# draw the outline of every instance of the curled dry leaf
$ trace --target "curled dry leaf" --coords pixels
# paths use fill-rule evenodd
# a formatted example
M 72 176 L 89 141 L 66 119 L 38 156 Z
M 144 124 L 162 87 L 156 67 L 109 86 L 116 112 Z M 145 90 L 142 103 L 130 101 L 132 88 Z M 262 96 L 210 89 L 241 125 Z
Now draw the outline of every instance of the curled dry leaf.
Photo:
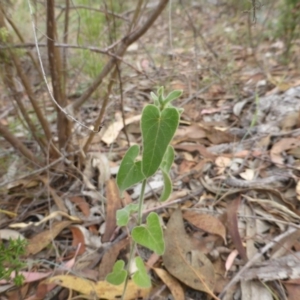
M 196 212 L 197 211 L 185 211 L 183 214 L 183 218 L 198 228 L 206 232 L 220 236 L 224 241 L 226 244 L 226 229 L 225 227 L 220 220 L 213 216 Z
M 201 139 L 206 137 L 206 133 L 205 132 L 201 127 L 196 124 L 191 124 L 193 125 L 178 128 L 175 135 L 175 140 L 181 140 L 179 141 L 188 140 L 196 140 Z
M 246 250 L 244 246 L 243 245 L 241 237 L 239 231 L 238 226 L 238 222 L 237 213 L 239 209 L 240 203 L 240 196 L 239 196 L 235 199 L 228 205 L 227 210 L 228 229 L 233 242 L 241 257 L 244 261 L 248 261 Z
M 8 229 L 1 229 L 0 232 L 0 242 L 2 239 L 7 240 L 16 240 L 18 239 L 23 240 L 26 238 L 22 234 L 14 230 Z
M 123 239 L 118 242 L 111 247 L 106 250 L 99 266 L 99 279 L 103 281 L 108 274 L 108 273 L 112 272 L 115 261 L 116 262 L 119 255 L 120 251 L 124 248 L 129 244 L 129 240 L 127 239 Z
M 165 252 L 163 256 L 163 262 L 167 269 L 173 276 L 194 289 L 206 292 L 211 296 L 217 299 L 213 293 L 213 289 L 215 284 L 215 275 L 213 266 L 209 259 L 202 253 L 198 250 L 193 248 L 191 241 L 185 232 L 184 226 L 182 218 L 182 214 L 180 210 L 176 210 L 172 215 L 169 221 L 165 234 Z
M 117 116 L 116 114 L 116 122 L 112 123 L 107 129 L 104 133 L 102 137 L 102 141 L 109 145 L 115 141 L 123 127 L 124 124 L 122 118 L 121 114 L 120 112 Z M 139 121 L 141 119 L 141 115 L 137 115 L 129 118 L 125 120 L 125 125 L 127 125 L 131 123 Z
M 270 289 L 265 286 L 260 282 L 250 281 L 242 281 L 241 283 L 241 287 L 242 299 L 254 300 L 261 299 L 268 300 L 272 300 L 273 298 Z
M 106 212 L 106 219 L 105 232 L 102 238 L 103 243 L 104 242 L 108 242 L 112 236 L 116 228 L 116 211 L 121 208 L 121 203 L 120 194 L 116 183 L 114 179 L 110 179 L 107 183 L 106 190 L 107 203 Z
M 252 267 L 241 274 L 241 280 L 247 280 L 258 279 L 262 281 L 269 281 L 281 279 L 300 279 L 300 266 L 299 262 L 300 256 L 300 252 L 294 252 L 286 256 L 281 257 L 277 259 L 272 259 L 267 261 L 261 262 Z
M 63 217 L 65 217 L 74 222 L 82 222 L 78 217 L 74 216 L 70 216 L 69 214 L 59 211 L 54 211 L 56 212 L 53 212 L 49 215 L 38 222 L 20 223 L 11 224 L 9 227 L 12 228 L 21 228 L 23 229 L 32 225 L 37 227 L 46 222 L 49 220 L 62 216 Z
M 167 272 L 165 270 L 157 268 L 153 268 L 156 273 L 160 278 L 166 285 L 170 290 L 173 296 L 174 300 L 181 300 L 185 298 L 183 289 L 179 282 Z
M 226 260 L 225 265 L 225 267 L 226 271 L 230 271 L 229 270 L 233 264 L 235 259 L 238 255 L 239 254 L 237 250 L 235 248 L 229 255 Z
M 299 147 L 300 145 L 300 139 L 298 138 L 284 138 L 274 144 L 270 152 L 270 156 L 273 163 L 283 164 L 284 162 L 284 160 L 282 156 L 282 152 L 288 150 Z
M 85 168 L 83 174 L 83 180 L 88 189 L 95 190 L 102 186 L 110 177 L 110 169 L 109 162 L 106 156 L 106 155 L 100 153 L 96 153 L 92 152 L 94 153 L 89 153 L 85 162 Z M 94 183 L 93 185 L 93 179 L 98 172 L 98 177 L 97 187 Z
M 64 229 L 73 223 L 70 221 L 60 221 L 62 222 L 58 222 L 53 225 L 52 225 L 50 229 L 39 233 L 27 241 L 29 242 L 29 243 L 26 248 L 26 256 L 33 254 L 33 255 L 38 253 L 53 241 L 54 238 Z
M 300 181 L 299 179 L 296 185 L 296 189 L 297 199 L 300 200 Z
M 72 242 L 72 246 L 75 247 L 79 246 L 80 247 L 78 251 L 78 255 L 80 255 L 84 253 L 86 251 L 85 242 L 84 236 L 81 230 L 75 226 L 70 226 L 70 228 L 69 228 L 72 233 L 73 238 Z

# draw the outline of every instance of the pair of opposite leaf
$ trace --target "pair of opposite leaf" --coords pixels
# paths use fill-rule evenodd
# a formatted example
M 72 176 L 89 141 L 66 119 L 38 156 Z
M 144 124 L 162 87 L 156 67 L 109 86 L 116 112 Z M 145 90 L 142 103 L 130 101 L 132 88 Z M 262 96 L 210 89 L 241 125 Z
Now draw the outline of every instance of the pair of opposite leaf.
M 147 288 L 151 286 L 151 281 L 148 275 L 142 259 L 140 257 L 136 257 L 135 259 L 135 263 L 137 270 L 134 274 L 133 273 L 132 279 L 136 285 L 140 287 Z M 111 273 L 107 275 L 106 280 L 110 283 L 114 285 L 119 285 L 125 282 L 126 279 L 128 274 L 126 270 L 124 268 L 125 263 L 121 260 L 118 260 L 115 264 Z
M 164 189 L 160 198 L 161 202 L 167 200 L 172 191 L 172 185 L 169 173 L 174 157 L 174 152 L 173 147 L 169 145 L 175 133 L 178 126 L 181 111 L 170 104 L 171 101 L 177 98 L 181 95 L 182 91 L 175 91 L 171 93 L 165 98 L 162 95 L 164 89 L 160 89 L 157 97 L 153 92 L 151 95 L 155 103 L 154 105 L 148 105 L 143 109 L 141 121 L 141 127 L 143 142 L 143 147 L 142 160 L 136 161 L 137 155 L 138 157 L 141 148 L 137 145 L 131 146 L 125 155 L 121 163 L 117 178 L 117 183 L 120 190 L 122 192 L 137 183 L 147 179 L 156 173 L 159 168 L 162 172 L 164 181 Z

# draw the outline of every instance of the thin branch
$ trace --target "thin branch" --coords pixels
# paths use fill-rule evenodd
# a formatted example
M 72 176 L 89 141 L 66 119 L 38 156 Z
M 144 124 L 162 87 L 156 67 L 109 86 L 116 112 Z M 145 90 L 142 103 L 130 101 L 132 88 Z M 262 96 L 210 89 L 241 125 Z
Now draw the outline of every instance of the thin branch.
M 70 6 L 67 8 L 67 4 L 66 6 L 60 5 L 59 6 L 58 4 L 54 6 L 57 8 L 59 8 L 63 10 L 68 9 L 75 9 L 75 10 L 82 9 L 98 12 L 100 13 L 112 15 L 114 17 L 121 19 L 125 21 L 129 21 L 128 19 L 123 16 L 110 11 L 107 11 L 100 8 L 95 8 L 83 5 L 76 5 Z M 43 4 L 45 3 L 41 1 L 37 1 L 41 4 Z
M 89 130 L 90 130 L 90 128 L 82 123 L 80 122 L 63 108 L 55 99 L 51 91 L 47 78 L 43 65 L 43 64 L 40 51 L 39 51 L 37 35 L 35 26 L 33 10 L 31 4 L 30 0 L 27 0 L 28 5 L 30 12 L 31 17 L 32 25 L 34 36 L 35 44 L 34 44 L 36 47 L 37 53 L 41 68 L 44 80 L 45 83 L 49 94 L 51 99 L 55 105 L 59 108 L 60 112 L 64 114 L 72 120 L 77 123 L 81 126 Z M 97 132 L 99 132 L 100 128 L 98 131 L 94 131 Z
M 110 50 L 113 48 L 118 44 L 121 42 L 119 41 L 118 41 L 116 42 L 105 49 L 97 48 L 99 47 L 89 46 L 85 46 L 69 44 L 59 43 L 55 43 L 54 46 L 59 48 L 63 48 L 78 49 L 88 50 L 92 52 L 104 54 L 112 57 L 120 61 L 134 70 L 139 74 L 146 76 L 148 75 L 139 70 L 131 64 L 125 61 L 124 61 L 123 57 L 118 56 Z M 42 47 L 47 47 L 47 43 L 37 43 L 39 44 L 31 43 L 23 43 L 25 44 L 5 45 L 0 45 L 0 50 L 3 49 L 25 48 L 37 47 L 41 48 Z
M 11 57 L 13 61 L 17 71 L 18 75 L 19 76 L 21 80 L 27 95 L 33 107 L 39 121 L 43 129 L 48 142 L 52 139 L 52 135 L 49 124 L 47 120 L 44 116 L 42 111 L 37 101 L 34 96 L 31 86 L 28 80 L 28 78 L 23 72 L 19 58 L 11 51 L 10 50 Z
M 37 156 L 32 153 L 19 139 L 20 138 L 15 137 L 5 126 L 3 126 L 0 121 L 0 135 L 4 137 L 13 147 L 13 148 L 17 150 L 26 158 L 31 162 L 35 164 L 35 166 L 37 165 L 41 166 L 41 162 L 37 159 Z
M 62 69 L 60 55 L 57 48 L 54 45 L 57 38 L 56 25 L 54 4 L 54 0 L 47 0 L 47 45 L 49 65 L 52 82 L 53 91 L 53 95 L 59 105 L 64 108 L 67 103 L 62 86 Z M 68 120 L 66 115 L 57 107 L 57 126 L 58 136 L 59 150 L 66 146 L 66 144 L 71 132 L 71 128 Z
M 2 12 L 6 19 L 13 29 L 21 42 L 24 43 L 25 43 L 25 40 L 22 35 L 18 28 L 13 21 L 6 13 L 2 6 L 1 7 Z M 36 60 L 33 55 L 30 51 L 25 52 L 27 53 L 27 54 L 30 58 L 39 75 L 41 79 L 43 78 L 42 73 L 37 61 Z
M 266 245 L 261 249 L 240 269 L 226 286 L 220 294 L 218 297 L 222 299 L 225 295 L 228 289 L 231 287 L 240 280 L 240 276 L 248 269 L 259 259 L 271 248 L 275 246 L 274 245 L 278 244 L 281 240 L 289 236 L 297 230 L 297 229 L 291 227 L 286 231 L 284 232 L 280 235 L 274 238 L 271 242 Z
M 66 95 L 67 77 L 68 73 L 67 72 L 67 52 L 68 48 L 63 48 L 62 60 L 63 60 L 62 64 L 63 80 L 63 86 L 64 92 Z M 70 12 L 69 8 L 70 4 L 70 0 L 66 0 L 65 18 L 64 27 L 63 40 L 64 44 L 66 44 L 68 43 L 68 39 L 69 21 L 69 12 Z
M 169 0 L 160 0 L 159 4 L 155 8 L 152 13 L 143 25 L 137 27 L 134 31 L 123 38 L 116 52 L 116 56 L 121 57 L 126 53 L 127 47 L 138 39 L 148 30 L 158 17 L 166 6 Z M 78 109 L 82 104 L 88 100 L 88 99 L 102 82 L 102 81 L 111 71 L 116 62 L 116 58 L 111 57 L 107 64 L 103 68 L 101 72 L 90 86 L 82 95 L 82 96 L 75 101 L 71 105 L 74 109 Z
M 109 99 L 113 85 L 115 82 L 116 77 L 117 73 L 115 68 L 111 76 L 104 99 L 101 106 L 101 109 L 97 118 L 94 125 L 95 128 L 100 128 L 105 112 Z M 95 132 L 91 132 L 83 148 L 83 151 L 86 153 L 90 144 L 92 141 L 95 135 Z

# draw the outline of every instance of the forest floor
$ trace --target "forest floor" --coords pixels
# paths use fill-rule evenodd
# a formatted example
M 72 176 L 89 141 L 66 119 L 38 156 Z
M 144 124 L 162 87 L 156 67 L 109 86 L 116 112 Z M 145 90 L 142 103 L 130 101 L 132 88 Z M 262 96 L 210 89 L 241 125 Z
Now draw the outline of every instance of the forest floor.
M 189 262 L 183 258 L 180 249 L 165 254 L 173 257 L 174 264 L 166 267 L 162 258 L 140 247 L 139 252 L 151 273 L 153 284 L 151 289 L 141 290 L 131 284 L 132 295 L 153 299 L 184 299 L 289 299 L 300 299 L 300 224 L 300 182 L 300 106 L 299 39 L 294 39 L 292 48 L 287 50 L 287 36 L 279 37 L 274 33 L 280 17 L 277 1 L 244 11 L 242 6 L 218 1 L 206 1 L 203 6 L 194 2 L 188 6 L 176 4 L 171 15 L 168 9 L 139 41 L 130 46 L 122 64 L 120 76 L 122 83 L 113 90 L 102 128 L 91 144 L 85 168 L 80 170 L 82 177 L 74 179 L 71 171 L 66 176 L 66 183 L 62 186 L 60 174 L 49 173 L 29 174 L 12 172 L 16 165 L 10 164 L 9 168 L 2 171 L 0 238 L 17 237 L 28 238 L 24 271 L 25 283 L 16 290 L 13 283 L 0 281 L 0 299 L 73 299 L 79 293 L 90 299 L 116 299 L 121 289 L 109 289 L 104 280 L 118 258 L 127 258 L 129 250 L 127 231 L 116 227 L 115 210 L 138 199 L 140 184 L 125 193 L 125 200 L 120 198 L 114 178 L 121 160 L 128 148 L 128 139 L 131 144 L 142 142 L 139 123 L 143 107 L 151 101 L 150 92 L 163 85 L 167 92 L 177 89 L 183 90 L 183 96 L 174 104 L 184 109 L 179 126 L 172 144 L 177 154 L 171 172 L 173 191 L 169 200 L 163 203 L 157 201 L 162 188 L 162 178 L 159 174 L 150 179 L 146 190 L 145 212 L 157 211 L 166 226 L 165 240 L 176 238 L 194 258 Z M 81 110 L 78 119 L 91 127 L 99 111 L 99 100 L 93 98 Z M 87 138 L 84 131 L 73 137 L 82 145 Z M 5 125 L 7 115 L 0 120 Z M 206 282 L 214 283 L 207 289 Z

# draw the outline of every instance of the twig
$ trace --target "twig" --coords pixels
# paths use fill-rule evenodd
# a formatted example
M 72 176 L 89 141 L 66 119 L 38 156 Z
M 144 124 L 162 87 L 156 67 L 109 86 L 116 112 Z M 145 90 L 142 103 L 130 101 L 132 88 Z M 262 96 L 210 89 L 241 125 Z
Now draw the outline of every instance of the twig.
M 10 133 L 8 129 L 0 123 L 0 134 L 16 149 L 25 157 L 36 165 L 40 166 L 41 163 L 40 162 L 34 154 L 20 141 L 17 137 Z
M 292 227 L 290 227 L 287 231 L 276 237 L 269 243 L 265 246 L 248 261 L 232 279 L 225 287 L 219 296 L 222 299 L 225 295 L 228 289 L 231 287 L 240 280 L 240 276 L 248 269 L 259 259 L 271 248 L 277 244 L 279 243 L 279 241 L 285 238 L 294 233 L 297 229 Z
M 132 32 L 128 35 L 123 38 L 121 43 L 116 51 L 116 56 L 121 57 L 126 53 L 127 47 L 138 39 L 148 30 L 158 17 L 167 4 L 169 0 L 160 0 L 159 4 L 158 4 L 149 17 L 144 23 L 143 25 L 139 26 L 136 30 Z M 110 73 L 117 59 L 112 56 L 100 73 L 96 78 L 89 88 L 85 91 L 81 97 L 74 102 L 71 106 L 72 108 L 77 109 L 91 96 L 96 89 L 102 82 L 102 81 L 108 73 Z
M 87 126 L 78 121 L 77 119 L 67 112 L 68 111 L 60 106 L 60 105 L 55 99 L 51 91 L 46 75 L 42 61 L 41 54 L 38 46 L 38 42 L 33 12 L 30 0 L 27 0 L 28 5 L 30 12 L 32 25 L 33 29 L 35 44 L 39 60 L 43 76 L 47 89 L 51 99 L 59 109 L 59 110 L 75 122 L 79 124 L 81 126 L 89 130 L 90 131 L 99 132 L 100 129 L 96 131 L 92 130 Z

